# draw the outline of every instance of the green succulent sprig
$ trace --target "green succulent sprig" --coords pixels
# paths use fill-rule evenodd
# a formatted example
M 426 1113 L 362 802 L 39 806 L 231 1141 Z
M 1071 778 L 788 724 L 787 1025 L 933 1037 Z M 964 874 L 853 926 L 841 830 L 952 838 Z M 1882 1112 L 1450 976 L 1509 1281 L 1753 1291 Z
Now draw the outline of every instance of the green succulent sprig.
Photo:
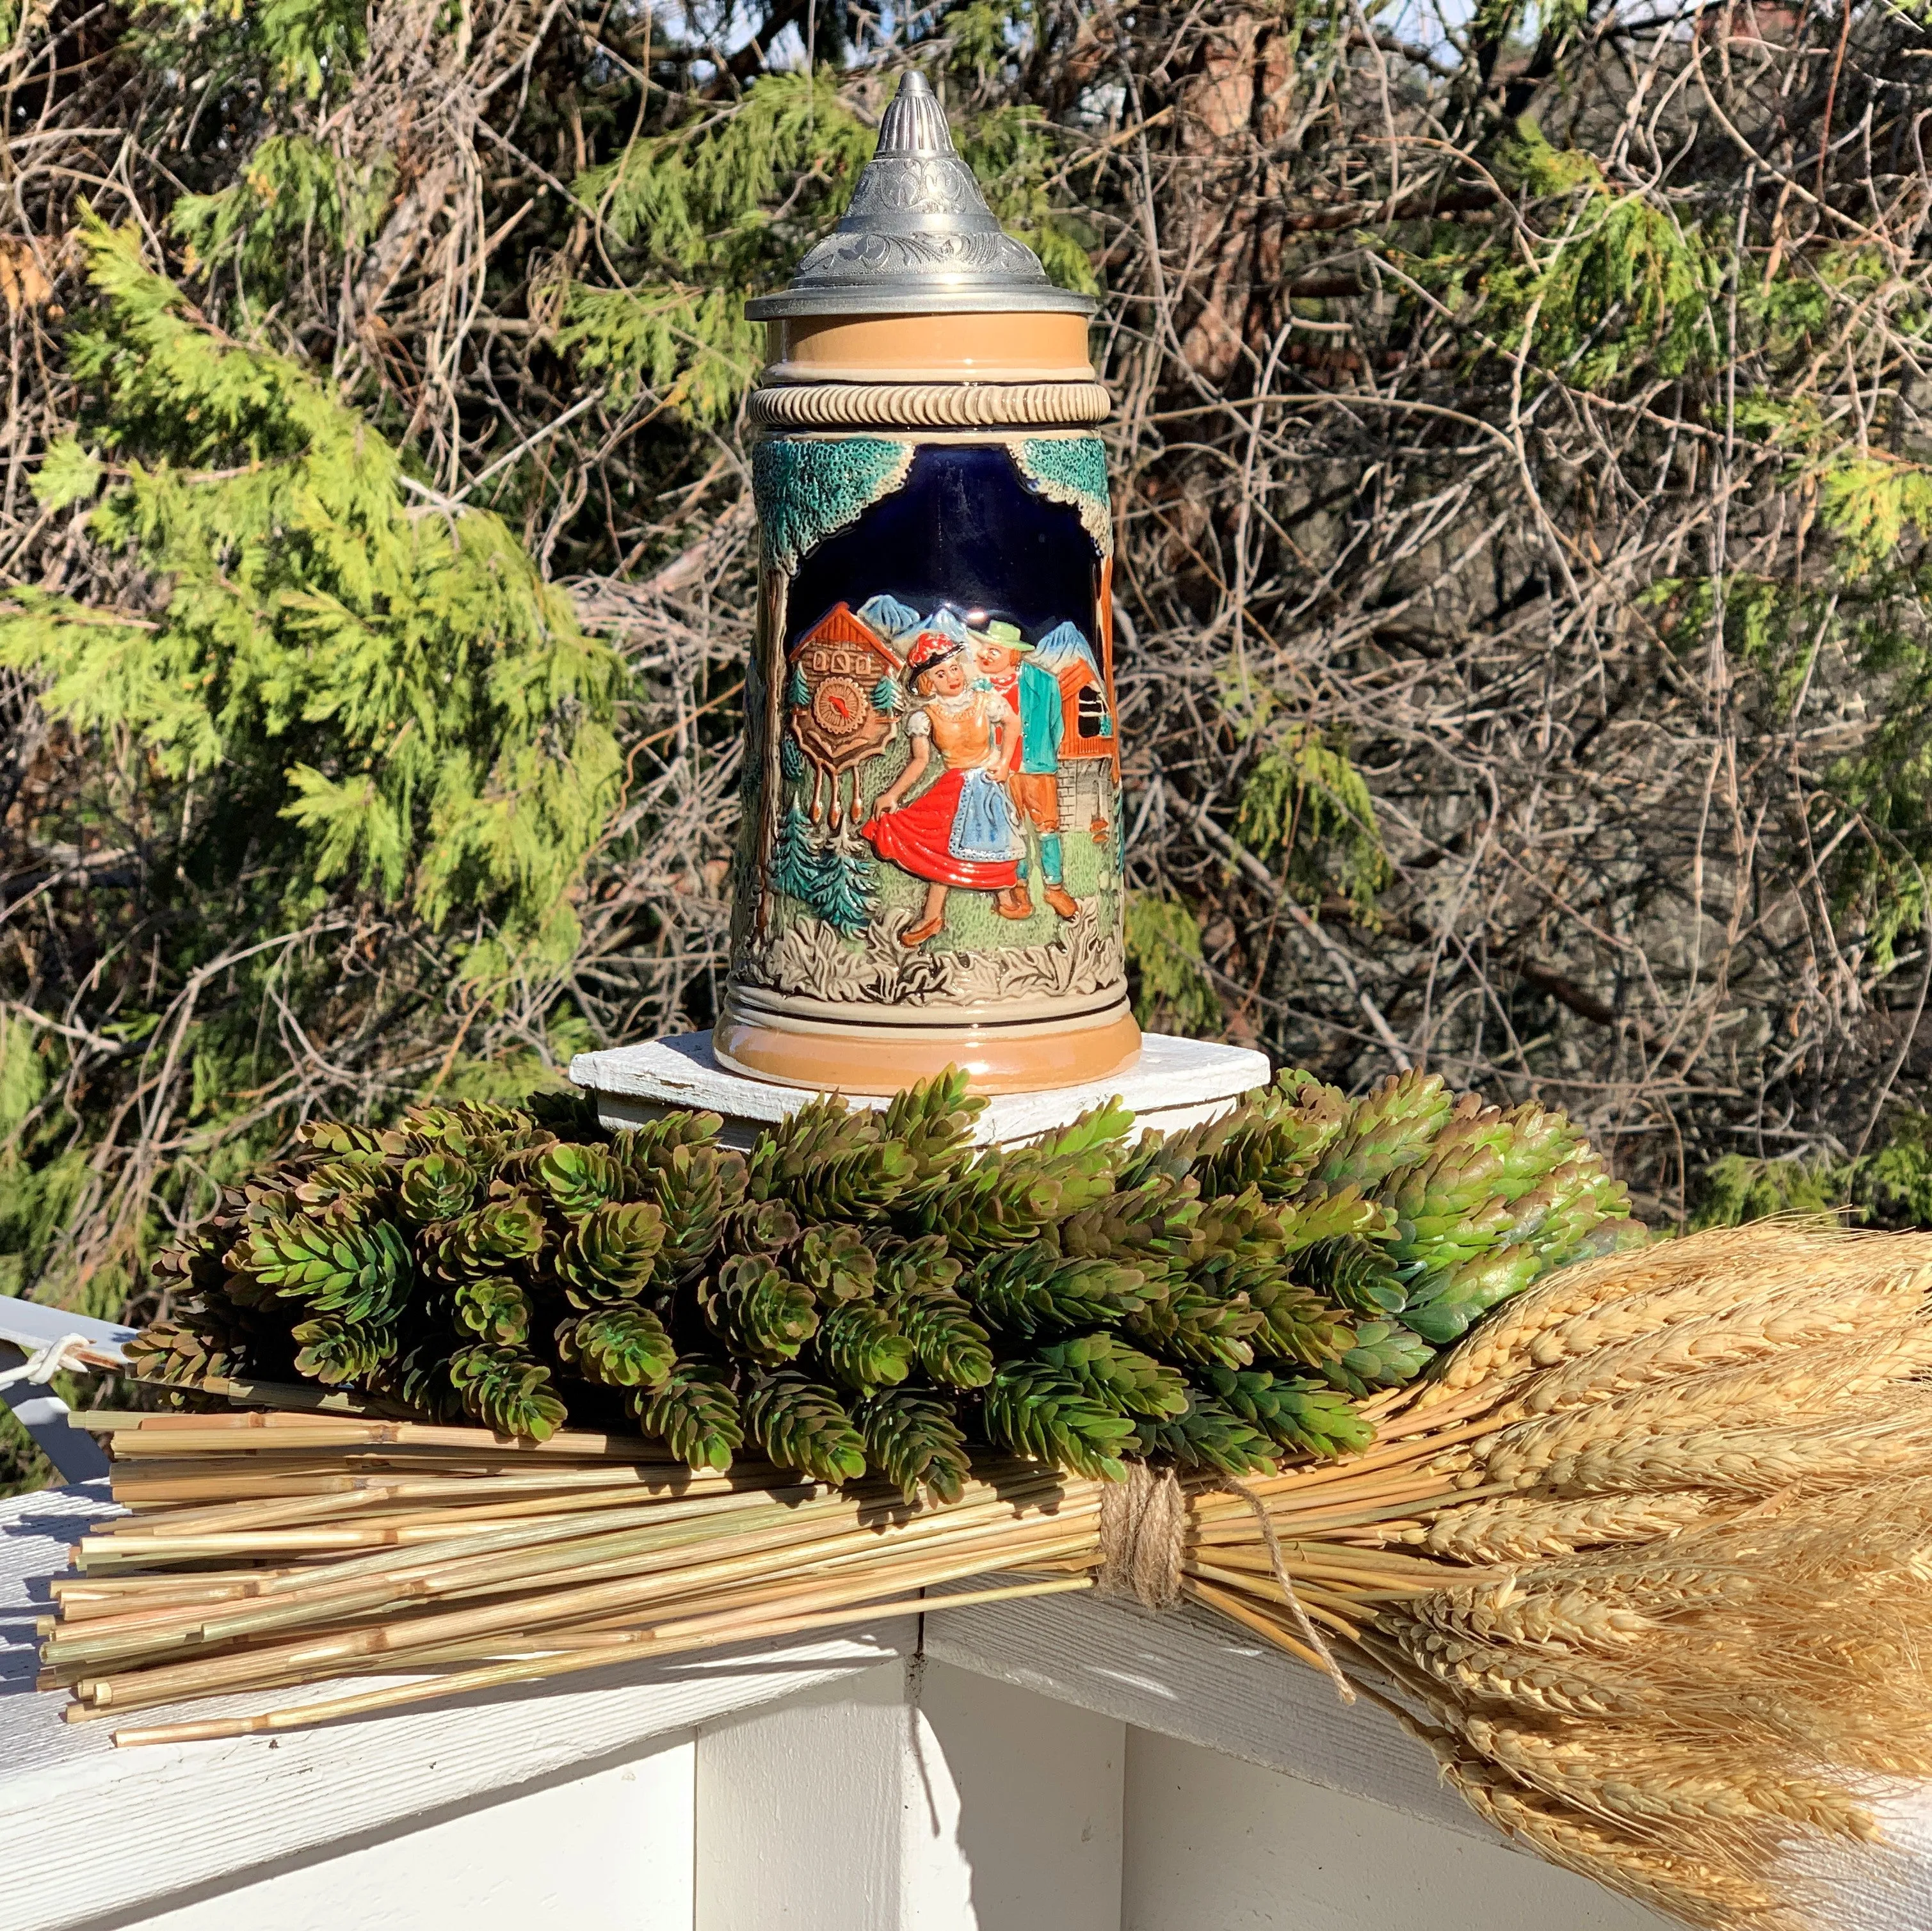
M 529 1339 L 532 1318 L 530 1300 L 520 1283 L 506 1276 L 488 1276 L 460 1282 L 452 1298 L 457 1325 L 465 1331 L 489 1342 L 511 1347 L 521 1347 Z
M 671 1453 L 695 1471 L 727 1471 L 746 1439 L 743 1423 L 730 1370 L 711 1360 L 679 1359 L 659 1388 L 633 1399 L 633 1411 L 646 1434 L 662 1439 Z
M 940 1501 L 956 1501 L 961 1497 L 971 1468 L 968 1441 L 950 1402 L 932 1395 L 894 1389 L 872 1394 L 858 1405 L 853 1414 L 869 1466 L 899 1489 L 903 1499 L 910 1504 L 923 1492 Z
M 837 1483 L 858 1479 L 867 1471 L 865 1444 L 850 1417 L 833 1391 L 794 1372 L 782 1371 L 758 1377 L 752 1384 L 745 1410 L 747 1431 L 771 1461 L 820 1481 Z
M 636 1298 L 650 1285 L 664 1238 L 664 1222 L 658 1208 L 647 1203 L 601 1204 L 585 1210 L 560 1246 L 554 1270 L 572 1306 L 584 1308 Z
M 554 1337 L 559 1361 L 590 1381 L 614 1388 L 656 1390 L 665 1385 L 676 1362 L 675 1347 L 662 1322 L 651 1310 L 621 1302 L 560 1323 Z
M 290 1159 L 224 1191 L 218 1211 L 154 1264 L 168 1311 L 129 1346 L 137 1372 L 188 1399 L 233 1380 L 314 1381 L 419 1414 L 541 1439 L 563 1425 L 637 1428 L 695 1470 L 725 1471 L 747 1448 L 816 1483 L 881 1480 L 908 1505 L 962 1494 L 975 1457 L 992 1452 L 1111 1480 L 1135 1456 L 1232 1477 L 1288 1459 L 1355 1453 L 1372 1438 L 1362 1404 L 1427 1373 L 1439 1351 L 1550 1270 L 1643 1239 L 1622 1189 L 1568 1121 L 1532 1103 L 1498 1110 L 1424 1074 L 1402 1073 L 1355 1100 L 1303 1072 L 1289 1072 L 1221 1120 L 1138 1138 L 1121 1108 L 1102 1106 L 1024 1147 L 976 1145 L 980 1102 L 950 1073 L 871 1108 L 813 1099 L 742 1153 L 722 1145 L 717 1115 L 676 1111 L 640 1127 L 605 1130 L 586 1102 L 544 1096 L 520 1108 L 457 1104 L 412 1108 L 389 1126 L 309 1123 Z
M 715 1336 L 739 1357 L 763 1366 L 776 1367 L 791 1361 L 818 1330 L 820 1316 L 810 1289 L 788 1276 L 766 1255 L 733 1255 L 724 1262 L 716 1279 L 698 1290 L 704 1316 Z
M 842 1387 L 863 1395 L 904 1384 L 919 1363 L 916 1344 L 903 1333 L 894 1314 L 873 1301 L 854 1300 L 836 1306 L 824 1316 L 814 1339 L 813 1351 L 816 1363 Z

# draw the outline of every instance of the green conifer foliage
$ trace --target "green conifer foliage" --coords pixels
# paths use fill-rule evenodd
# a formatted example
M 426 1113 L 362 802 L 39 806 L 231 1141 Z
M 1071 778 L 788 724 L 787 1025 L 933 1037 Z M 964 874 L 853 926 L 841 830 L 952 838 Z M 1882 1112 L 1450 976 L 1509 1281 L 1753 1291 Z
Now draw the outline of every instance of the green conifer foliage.
M 176 202 L 168 226 L 185 245 L 183 268 L 190 275 L 230 276 L 244 298 L 268 304 L 284 291 L 289 280 L 290 250 L 318 242 L 331 252 L 368 241 L 395 182 L 394 160 L 386 154 L 361 169 L 345 168 L 340 156 L 308 136 L 270 134 L 254 148 L 242 179 L 214 193 L 184 195 Z
M 168 586 L 156 620 L 134 622 L 31 589 L 0 620 L 0 663 L 44 679 L 43 706 L 75 730 L 129 733 L 170 777 L 219 769 L 234 805 L 262 814 L 249 829 L 274 837 L 290 902 L 339 879 L 413 906 L 430 925 L 484 914 L 514 943 L 567 958 L 578 930 L 566 895 L 602 830 L 619 772 L 610 718 L 616 667 L 496 517 L 470 508 L 427 514 L 398 452 L 310 372 L 284 357 L 233 342 L 197 319 L 182 292 L 143 262 L 139 235 L 88 217 L 82 228 L 97 307 L 69 341 L 70 366 L 94 403 L 79 436 L 50 451 L 38 485 L 49 511 L 96 497 L 90 535 Z M 478 951 L 478 969 L 496 970 L 500 951 Z
M 1331 879 L 1357 905 L 1371 907 L 1391 871 L 1369 786 L 1342 745 L 1305 723 L 1292 725 L 1251 766 L 1237 808 L 1234 830 L 1240 841 L 1265 859 L 1288 853 L 1290 887 L 1316 903 Z
M 1357 1405 L 1425 1372 L 1439 1348 L 1554 1266 L 1637 1237 L 1618 1189 L 1563 1122 L 1531 1108 L 1503 1114 L 1413 1081 L 1355 1102 L 1293 1074 L 1210 1129 L 1134 1141 L 1118 1109 L 1102 1108 L 1022 1149 L 972 1150 L 972 1107 L 951 1073 L 872 1109 L 811 1101 L 740 1154 L 718 1147 L 716 1117 L 695 1114 L 606 1133 L 587 1108 L 548 1102 L 526 1110 L 466 1102 L 413 1108 L 380 1134 L 314 1123 L 296 1157 L 224 1191 L 219 1211 L 158 1264 L 174 1306 L 131 1350 L 143 1376 L 184 1390 L 224 1378 L 308 1378 L 443 1419 L 463 1414 L 502 1432 L 544 1436 L 580 1407 L 584 1425 L 608 1428 L 613 1398 L 693 1468 L 726 1470 L 746 1444 L 814 1481 L 854 1482 L 871 1470 L 908 1500 L 958 1495 L 976 1453 L 992 1452 L 1110 1478 L 1133 1456 L 1221 1475 L 1362 1449 L 1372 1434 Z M 1408 1164 L 1364 1183 L 1399 1145 Z M 1316 1170 L 1333 1157 L 1348 1170 L 1331 1186 Z
M 632 251 L 639 276 L 631 286 L 612 289 L 574 286 L 560 344 L 589 372 L 674 394 L 697 413 L 714 418 L 727 415 L 760 360 L 763 332 L 738 313 L 742 291 L 786 266 L 790 250 L 776 251 L 758 211 L 777 196 L 780 182 L 810 166 L 815 179 L 788 214 L 785 232 L 798 253 L 841 213 L 875 140 L 822 73 L 769 75 L 750 90 L 741 113 L 632 143 L 620 160 L 580 178 L 574 190 L 582 202 L 599 209 L 613 239 Z

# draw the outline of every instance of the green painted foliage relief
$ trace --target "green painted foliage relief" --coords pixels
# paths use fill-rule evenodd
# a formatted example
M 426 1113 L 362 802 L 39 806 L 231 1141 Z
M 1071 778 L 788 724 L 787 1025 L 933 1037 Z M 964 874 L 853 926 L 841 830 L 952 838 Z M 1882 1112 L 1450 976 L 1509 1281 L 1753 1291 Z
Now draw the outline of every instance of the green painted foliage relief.
M 854 436 L 833 439 L 776 439 L 760 444 L 753 454 L 753 475 L 755 502 L 767 556 L 776 567 L 794 574 L 805 556 L 825 538 L 855 522 L 866 508 L 904 482 L 916 445 L 901 439 Z
M 1022 476 L 1045 497 L 1074 507 L 1102 556 L 1112 555 L 1113 543 L 1106 446 L 1097 436 L 1042 436 L 1023 439 L 1011 446 L 1013 459 Z

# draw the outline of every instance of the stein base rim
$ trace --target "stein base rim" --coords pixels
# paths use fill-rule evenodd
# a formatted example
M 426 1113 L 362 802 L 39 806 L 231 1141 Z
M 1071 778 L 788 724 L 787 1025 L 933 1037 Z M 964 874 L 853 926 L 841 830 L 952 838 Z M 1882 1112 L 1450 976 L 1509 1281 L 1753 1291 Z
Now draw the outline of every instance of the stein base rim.
M 955 1066 L 968 1072 L 970 1092 L 984 1095 L 1045 1091 L 1102 1081 L 1130 1069 L 1140 1056 L 1141 1031 L 1124 1005 L 1084 1024 L 1025 1027 L 967 1027 L 924 1036 L 863 1025 L 808 1031 L 771 1025 L 734 1010 L 728 1001 L 714 1029 L 712 1051 L 718 1065 L 748 1078 L 810 1090 L 875 1096 L 894 1093 Z

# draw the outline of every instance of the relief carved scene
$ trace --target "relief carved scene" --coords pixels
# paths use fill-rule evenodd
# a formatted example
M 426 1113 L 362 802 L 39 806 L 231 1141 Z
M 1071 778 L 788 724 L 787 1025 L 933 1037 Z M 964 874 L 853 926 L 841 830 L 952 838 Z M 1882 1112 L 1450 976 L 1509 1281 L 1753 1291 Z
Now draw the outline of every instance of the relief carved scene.
M 776 790 L 768 809 L 766 915 L 745 937 L 746 977 L 773 991 L 828 1000 L 929 1005 L 1096 993 L 1122 981 L 1118 740 L 1102 601 L 1108 559 L 1094 535 L 1096 514 L 1063 483 L 1064 456 L 1043 478 L 1006 445 L 924 447 L 855 520 L 806 551 L 787 586 L 774 721 L 778 754 L 758 762 Z

